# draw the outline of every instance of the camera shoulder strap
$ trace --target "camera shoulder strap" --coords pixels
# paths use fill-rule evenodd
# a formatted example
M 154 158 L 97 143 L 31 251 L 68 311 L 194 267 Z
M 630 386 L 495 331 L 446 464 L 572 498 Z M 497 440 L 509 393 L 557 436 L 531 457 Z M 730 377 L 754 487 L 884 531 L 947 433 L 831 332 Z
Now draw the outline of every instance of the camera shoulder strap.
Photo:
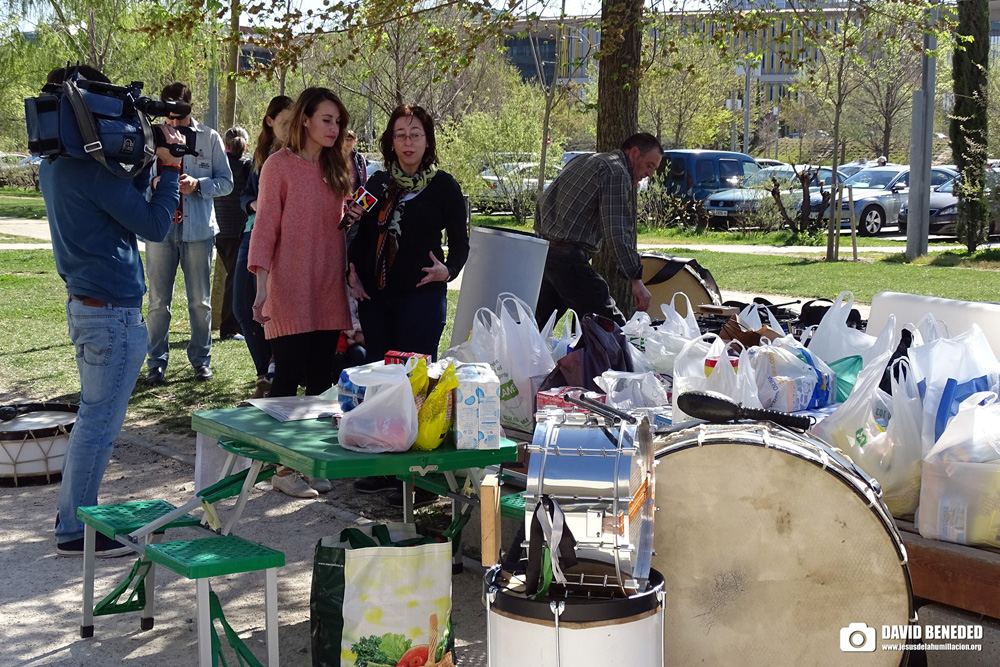
M 84 144 L 84 150 L 117 177 L 128 179 L 134 178 L 136 172 L 129 172 L 116 163 L 109 163 L 106 159 L 92 114 L 75 82 L 67 80 L 63 82 L 63 91 L 69 100 L 73 110 L 77 126 Z M 144 165 L 148 164 L 149 156 L 147 152 L 146 157 L 147 161 Z M 148 139 L 150 134 L 144 131 Z

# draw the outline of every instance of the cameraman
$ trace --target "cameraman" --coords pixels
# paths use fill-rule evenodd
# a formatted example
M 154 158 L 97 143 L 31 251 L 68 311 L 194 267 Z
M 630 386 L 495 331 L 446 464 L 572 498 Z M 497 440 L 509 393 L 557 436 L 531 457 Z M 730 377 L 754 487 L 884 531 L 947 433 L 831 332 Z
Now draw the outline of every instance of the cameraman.
M 171 112 L 166 121 L 170 126 L 187 128 L 197 136 L 195 143 L 196 155 L 188 155 L 183 160 L 180 188 L 181 198 L 173 220 L 177 223 L 161 241 L 146 243 L 146 266 L 149 289 L 148 320 L 149 324 L 147 385 L 160 385 L 166 382 L 165 374 L 169 355 L 168 341 L 172 300 L 178 264 L 184 276 L 191 334 L 187 349 L 187 355 L 197 381 L 211 380 L 211 301 L 210 294 L 214 237 L 219 230 L 213 203 L 214 198 L 228 195 L 234 188 L 233 176 L 222 140 L 216 131 L 194 120 L 190 112 L 181 117 Z M 191 105 L 191 90 L 184 83 L 171 83 L 162 90 L 160 99 Z
M 82 555 L 84 526 L 76 517 L 78 507 L 98 504 L 98 488 L 112 453 L 113 443 L 121 430 L 129 400 L 146 352 L 146 329 L 141 309 L 145 285 L 136 235 L 149 239 L 162 239 L 170 229 L 179 196 L 180 159 L 173 157 L 165 146 L 155 150 L 162 164 L 159 188 L 149 201 L 143 196 L 150 179 L 150 169 L 141 170 L 131 181 L 117 177 L 95 160 L 64 157 L 40 163 L 39 180 L 47 212 L 56 267 L 68 290 L 66 306 L 69 334 L 74 345 L 81 386 L 80 406 L 64 459 L 56 525 L 57 554 L 69 556 Z M 65 77 L 78 75 L 89 80 L 110 83 L 102 73 L 88 66 L 54 69 L 48 76 L 48 83 L 61 83 Z M 131 550 L 98 533 L 96 555 L 106 557 L 125 555 Z M 185 143 L 183 138 L 174 127 L 160 127 L 168 143 Z

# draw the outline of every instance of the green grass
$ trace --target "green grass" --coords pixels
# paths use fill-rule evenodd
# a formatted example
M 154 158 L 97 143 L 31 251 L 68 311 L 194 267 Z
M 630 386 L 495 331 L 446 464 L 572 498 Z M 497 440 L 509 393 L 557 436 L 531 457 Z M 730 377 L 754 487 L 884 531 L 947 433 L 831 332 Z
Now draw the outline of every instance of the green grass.
M 48 251 L 1 251 L 0 256 L 0 392 L 9 394 L 8 400 L 26 398 L 76 402 L 79 397 L 79 383 L 74 351 L 67 333 L 65 314 L 66 289 L 55 270 L 52 253 Z M 170 330 L 170 358 L 166 386 L 148 387 L 144 382 L 144 369 L 129 402 L 128 423 L 156 423 L 164 430 L 183 433 L 189 431 L 191 413 L 198 410 L 233 407 L 253 393 L 256 376 L 245 342 L 213 340 L 212 353 L 213 380 L 206 382 L 196 382 L 185 351 L 190 330 L 182 275 L 179 271 L 175 287 Z M 449 323 L 442 337 L 442 350 L 448 347 L 458 292 L 448 291 Z
M 4 186 L 6 187 L 0 187 L 0 195 L 15 195 L 22 196 L 41 197 L 41 193 L 34 189 L 28 189 Z
M 765 233 L 707 230 L 699 231 L 693 228 L 660 228 L 640 223 L 638 231 L 638 242 L 644 244 L 658 243 L 681 244 L 741 245 L 798 246 L 815 246 L 819 252 L 826 244 L 825 234 L 808 237 L 798 236 L 786 231 Z M 527 232 L 533 232 L 532 221 L 525 224 L 518 224 L 512 216 L 489 216 L 473 214 L 471 226 L 488 226 Z M 905 248 L 905 241 L 895 241 L 884 238 L 858 236 L 858 248 L 871 247 L 894 247 Z M 934 248 L 955 248 L 960 246 L 956 242 L 950 243 L 936 242 L 929 245 Z M 842 235 L 841 242 L 842 250 L 850 248 L 850 235 Z
M 821 253 L 785 256 L 730 253 L 664 248 L 666 252 L 683 250 L 685 256 L 695 258 L 712 273 L 720 288 L 745 292 L 814 298 L 819 297 L 833 298 L 841 290 L 850 290 L 859 302 L 870 303 L 874 294 L 884 290 L 972 301 L 996 301 L 1000 292 L 1000 253 L 994 250 L 982 252 L 958 262 L 948 252 L 949 260 L 939 261 L 936 255 L 927 258 L 926 263 L 904 263 L 899 255 L 874 254 L 860 262 L 843 261 L 832 263 L 825 262 Z
M 0 244 L 29 243 L 33 243 L 35 244 L 42 243 L 46 242 L 37 238 L 0 233 Z
M 41 220 L 46 218 L 46 212 L 44 202 L 40 196 L 13 195 L 4 193 L 0 195 L 0 217 L 12 217 Z

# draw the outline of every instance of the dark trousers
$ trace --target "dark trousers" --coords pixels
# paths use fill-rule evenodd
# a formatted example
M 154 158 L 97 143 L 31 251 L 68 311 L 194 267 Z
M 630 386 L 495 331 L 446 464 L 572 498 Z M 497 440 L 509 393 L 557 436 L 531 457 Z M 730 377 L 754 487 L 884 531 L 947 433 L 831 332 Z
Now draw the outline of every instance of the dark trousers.
M 447 312 L 446 288 L 444 282 L 399 295 L 374 294 L 371 298 L 358 303 L 358 315 L 364 336 L 368 363 L 381 360 L 389 350 L 427 354 L 436 360 L 438 347 L 445 324 Z
M 300 380 L 305 379 L 306 395 L 317 395 L 329 389 L 333 383 L 333 367 L 339 331 L 317 331 L 274 338 L 270 340 L 275 360 L 275 372 L 269 395 L 273 397 L 292 396 L 296 395 Z
M 608 284 L 591 265 L 587 254 L 582 248 L 566 245 L 549 247 L 535 314 L 539 327 L 544 326 L 551 314 L 556 311 L 558 321 L 568 309 L 573 309 L 581 318 L 590 313 L 606 316 L 624 326 L 626 320 L 610 295 Z
M 224 340 L 241 333 L 240 325 L 233 312 L 233 293 L 234 281 L 240 244 L 240 238 L 222 238 L 216 235 L 215 244 L 218 257 L 225 267 L 227 274 L 225 282 L 220 325 L 220 338 Z
M 265 337 L 262 325 L 253 320 L 252 306 L 256 296 L 256 275 L 247 270 L 250 235 L 249 231 L 242 234 L 233 272 L 233 286 L 232 309 L 241 331 L 245 337 L 247 346 L 253 360 L 258 378 L 267 374 L 272 354 L 271 345 Z

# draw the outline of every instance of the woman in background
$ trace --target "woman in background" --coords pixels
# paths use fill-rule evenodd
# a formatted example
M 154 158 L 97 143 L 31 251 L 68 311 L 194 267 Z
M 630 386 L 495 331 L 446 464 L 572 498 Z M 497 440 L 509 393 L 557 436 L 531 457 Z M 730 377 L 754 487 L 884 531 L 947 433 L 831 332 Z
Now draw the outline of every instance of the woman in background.
M 256 387 L 252 398 L 262 398 L 270 389 L 273 374 L 269 369 L 272 354 L 270 345 L 266 339 L 262 325 L 253 319 L 252 306 L 256 296 L 256 276 L 246 269 L 252 230 L 255 220 L 261 168 L 269 155 L 286 141 L 291 114 L 292 98 L 283 95 L 272 98 L 267 107 L 258 138 L 251 171 L 240 198 L 241 207 L 248 216 L 241 238 L 236 264 L 237 274 L 234 280 L 233 303 L 233 312 L 246 339 L 246 343 L 254 363 L 257 375 Z
M 240 203 L 242 193 L 251 170 L 251 159 L 246 153 L 249 145 L 249 138 L 246 130 L 241 127 L 231 127 L 226 131 L 224 139 L 229 165 L 233 175 L 234 186 L 230 194 L 214 199 L 214 205 L 219 232 L 215 237 L 215 245 L 218 258 L 222 261 L 226 274 L 220 324 L 220 340 L 234 339 L 243 340 L 242 332 L 233 310 L 233 291 L 241 237 L 247 221 L 247 215 Z

